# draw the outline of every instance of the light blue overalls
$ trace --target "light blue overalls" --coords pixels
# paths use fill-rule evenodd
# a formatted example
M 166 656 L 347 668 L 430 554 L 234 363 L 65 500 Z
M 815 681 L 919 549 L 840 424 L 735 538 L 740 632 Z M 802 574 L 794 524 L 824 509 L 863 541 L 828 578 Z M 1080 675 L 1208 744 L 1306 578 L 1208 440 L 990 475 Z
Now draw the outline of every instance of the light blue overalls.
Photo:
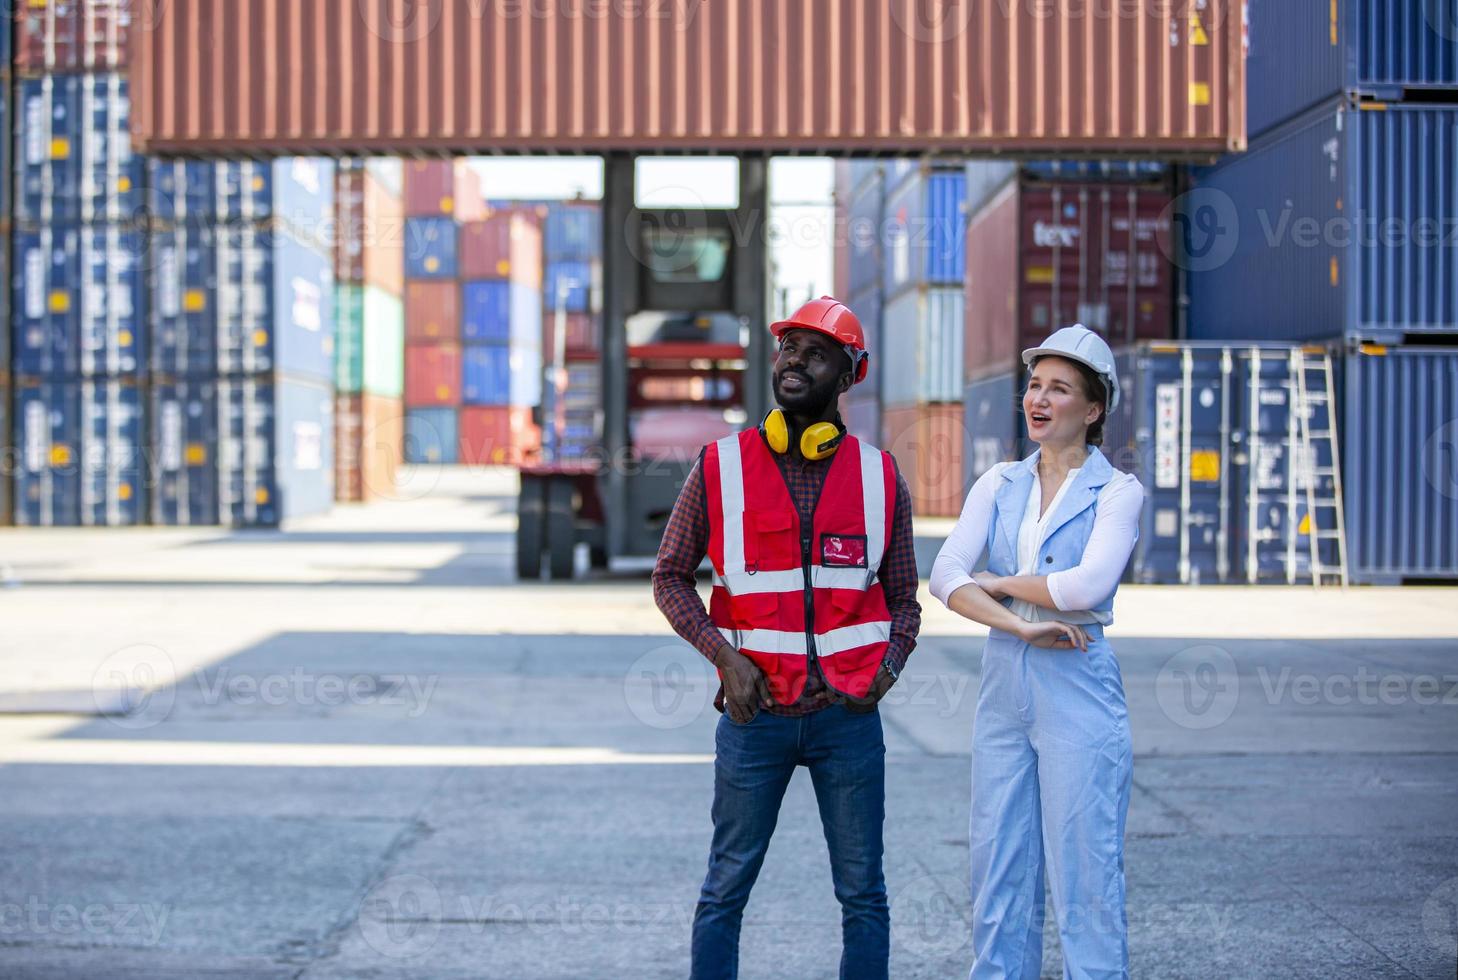
M 971 978 L 1036 978 L 1040 975 L 1045 869 L 1062 940 L 1066 979 L 1128 976 L 1123 843 L 1132 776 L 1132 750 L 1120 669 L 1099 624 L 1086 624 L 1090 649 L 1040 649 L 994 629 L 985 648 L 974 732 L 970 844 L 975 960 Z M 1093 448 L 1053 516 L 1038 554 L 1038 572 L 1044 574 L 1078 566 L 1093 526 L 1098 492 L 1114 472 L 1102 453 Z M 1035 475 L 1036 455 L 1004 469 L 988 540 L 989 570 L 996 575 L 1017 575 L 1017 539 Z M 1095 610 L 1110 612 L 1112 593 Z

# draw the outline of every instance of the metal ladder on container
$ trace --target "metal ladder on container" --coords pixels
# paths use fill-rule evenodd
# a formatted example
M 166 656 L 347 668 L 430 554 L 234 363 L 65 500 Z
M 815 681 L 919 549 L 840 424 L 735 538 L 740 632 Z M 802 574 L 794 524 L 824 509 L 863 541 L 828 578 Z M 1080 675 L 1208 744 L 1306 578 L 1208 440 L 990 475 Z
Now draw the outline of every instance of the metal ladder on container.
M 1295 484 L 1299 466 L 1304 486 L 1306 518 L 1302 525 L 1292 529 L 1292 542 L 1304 530 L 1309 551 L 1309 574 L 1314 588 L 1329 583 L 1348 587 L 1349 573 L 1345 540 L 1344 511 L 1336 414 L 1332 357 L 1329 351 L 1322 349 L 1296 348 L 1290 352 L 1290 373 L 1294 397 L 1292 408 L 1297 427 L 1296 454 L 1289 469 L 1290 478 Z M 1336 563 L 1326 564 L 1324 542 L 1333 543 Z M 1322 480 L 1330 479 L 1329 496 Z

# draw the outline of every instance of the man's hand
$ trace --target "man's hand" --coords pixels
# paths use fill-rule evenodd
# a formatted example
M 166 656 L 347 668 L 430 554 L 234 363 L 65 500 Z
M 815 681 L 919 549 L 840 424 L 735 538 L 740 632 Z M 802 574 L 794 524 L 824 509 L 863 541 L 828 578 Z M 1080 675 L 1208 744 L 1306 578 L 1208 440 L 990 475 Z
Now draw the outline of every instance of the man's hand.
M 868 713 L 876 708 L 879 702 L 897 681 L 883 665 L 873 680 L 873 682 L 864 699 L 853 699 L 848 697 L 843 699 L 848 711 L 852 713 Z
M 1006 593 L 1002 587 L 1002 578 L 988 571 L 980 571 L 973 576 L 975 582 L 987 595 L 996 600 L 1000 600 L 1006 597 Z
M 714 661 L 724 685 L 725 711 L 735 723 L 745 724 L 752 720 L 761 708 L 769 708 L 774 704 L 764 673 L 748 658 L 725 643 Z

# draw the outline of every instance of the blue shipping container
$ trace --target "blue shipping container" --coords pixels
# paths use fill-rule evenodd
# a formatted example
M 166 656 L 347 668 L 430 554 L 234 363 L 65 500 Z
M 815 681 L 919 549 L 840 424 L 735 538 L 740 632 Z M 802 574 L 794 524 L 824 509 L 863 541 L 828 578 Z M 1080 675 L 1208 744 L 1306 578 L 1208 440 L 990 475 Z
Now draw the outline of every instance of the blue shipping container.
M 1390 104 L 1382 111 L 1360 111 L 1334 104 L 1276 131 L 1246 153 L 1198 174 L 1198 187 L 1180 198 L 1182 210 L 1174 216 L 1175 261 L 1189 269 L 1189 335 L 1196 340 L 1319 341 L 1337 336 L 1391 342 L 1434 334 L 1458 335 L 1458 243 L 1452 233 L 1458 218 L 1458 109 Z
M 1124 160 L 1069 160 L 1055 159 L 1026 161 L 1023 165 L 1023 172 L 1026 176 L 1046 181 L 1104 182 L 1127 183 L 1147 183 L 1161 181 L 1168 175 L 1169 165 L 1161 161 L 1132 159 Z
M 154 219 L 167 223 L 204 222 L 213 220 L 216 216 L 215 177 L 220 165 L 209 161 L 191 160 L 152 157 L 147 160 L 148 178 L 149 212 Z
M 145 516 L 144 499 L 143 405 L 140 387 L 130 381 L 106 380 L 80 383 L 82 431 L 80 514 L 81 524 L 95 526 L 133 526 L 143 523 Z
M 213 217 L 227 223 L 277 220 L 290 228 L 294 235 L 327 248 L 332 230 L 334 203 L 334 163 L 326 158 L 287 157 L 271 161 L 244 161 L 217 163 L 213 179 L 215 198 Z
M 220 523 L 238 527 L 274 527 L 284 520 L 328 511 L 333 504 L 333 391 L 327 384 L 281 376 L 263 379 L 220 380 L 217 384 L 220 440 L 218 458 Z
M 1458 10 L 1450 0 L 1395 1 L 1389 0 L 1249 0 L 1247 72 L 1248 133 L 1253 137 L 1339 93 L 1357 93 L 1397 102 L 1413 96 L 1417 90 L 1458 86 Z
M 82 271 L 80 313 L 81 373 L 87 376 L 108 376 L 141 375 L 147 366 L 145 301 L 146 285 L 143 264 L 148 257 L 146 233 L 114 224 L 83 226 L 80 233 Z
M 327 381 L 334 377 L 333 259 L 279 230 L 250 226 L 222 228 L 217 233 L 218 323 L 219 346 L 216 370 L 221 374 L 256 374 L 274 371 Z
M 457 410 L 450 408 L 407 409 L 405 424 L 404 461 L 413 464 L 455 464 L 458 459 L 458 419 Z
M 544 249 L 546 260 L 550 262 L 563 260 L 590 261 L 599 257 L 602 249 L 601 210 L 599 205 L 563 202 L 554 202 L 548 205 L 545 224 Z
M 880 389 L 883 402 L 887 407 L 958 401 L 963 392 L 963 349 L 965 325 L 965 298 L 961 286 L 911 288 L 886 301 L 883 315 L 881 344 L 872 350 L 872 370 L 881 372 Z
M 846 187 L 837 186 L 836 194 L 846 200 L 845 217 L 847 225 L 837 238 L 836 247 L 848 249 L 847 274 L 849 289 L 854 293 L 880 289 L 885 244 L 884 235 L 885 201 L 879 168 L 866 172 L 855 164 L 867 161 L 852 161 L 852 166 L 847 169 L 849 176 Z
M 55 379 L 75 378 L 80 374 L 81 262 L 79 229 L 75 226 L 16 232 L 13 237 L 14 249 L 12 261 L 13 370 L 18 375 Z
M 456 279 L 458 267 L 458 226 L 452 217 L 412 217 L 405 220 L 405 276 L 412 279 Z
M 75 526 L 80 524 L 81 436 L 79 388 L 76 383 L 20 380 L 15 387 L 15 444 L 18 454 L 14 483 L 14 520 L 20 526 Z
M 892 295 L 911 285 L 934 284 L 960 284 L 965 277 L 965 217 L 963 210 L 966 192 L 965 168 L 917 174 L 888 196 L 885 204 L 883 277 L 887 294 Z
M 468 281 L 462 285 L 463 318 L 461 328 L 462 340 L 467 343 L 489 342 L 503 344 L 508 343 L 511 336 L 511 296 L 512 284 L 504 280 Z
M 1387 585 L 1406 579 L 1458 579 L 1458 348 L 1366 348 L 1352 353 L 1346 358 L 1342 445 L 1348 552 L 1352 581 Z
M 540 346 L 532 347 L 523 347 L 513 344 L 510 355 L 510 376 L 509 395 L 510 405 L 517 407 L 534 407 L 540 404 L 542 396 L 543 368 L 542 350 Z
M 154 382 L 151 388 L 151 438 L 148 455 L 150 477 L 152 522 L 161 525 L 213 526 L 219 523 L 218 468 L 219 437 L 216 384 L 211 381 L 187 381 L 183 382 Z
M 215 233 L 210 226 L 189 223 L 154 231 L 151 240 L 152 261 L 149 270 L 148 308 L 152 369 L 161 375 L 176 378 L 212 376 L 217 370 L 217 281 Z
M 566 298 L 562 306 L 569 312 L 597 312 L 591 308 L 596 278 L 594 271 L 596 267 L 595 263 L 585 261 L 567 260 L 548 263 L 545 268 L 543 291 L 545 308 L 554 311 L 559 308 L 559 300 Z
M 465 405 L 488 406 L 503 406 L 511 403 L 511 348 L 506 345 L 468 345 L 463 350 L 462 399 Z
M 128 221 L 141 219 L 142 159 L 132 153 L 129 128 L 130 105 L 127 79 L 119 74 L 90 74 L 82 75 L 49 75 L 21 80 L 18 87 L 20 106 L 17 130 L 17 158 L 20 163 L 16 220 L 34 223 Z

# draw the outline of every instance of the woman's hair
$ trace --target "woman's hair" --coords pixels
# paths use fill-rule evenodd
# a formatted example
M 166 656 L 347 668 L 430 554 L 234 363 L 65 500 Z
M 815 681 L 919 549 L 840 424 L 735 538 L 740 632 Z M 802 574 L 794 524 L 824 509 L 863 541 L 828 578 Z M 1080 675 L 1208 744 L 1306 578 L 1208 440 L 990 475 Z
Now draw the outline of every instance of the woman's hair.
M 1067 358 L 1057 358 L 1075 367 L 1080 375 L 1085 395 L 1089 400 L 1098 404 L 1101 410 L 1099 418 L 1088 427 L 1085 442 L 1090 445 L 1101 446 L 1103 442 L 1103 432 L 1108 410 L 1108 401 L 1104 382 L 1094 370 L 1083 363 Z M 1050 354 L 1034 358 L 1029 366 L 1029 371 L 1035 368 L 1039 362 L 1049 357 L 1058 357 Z

